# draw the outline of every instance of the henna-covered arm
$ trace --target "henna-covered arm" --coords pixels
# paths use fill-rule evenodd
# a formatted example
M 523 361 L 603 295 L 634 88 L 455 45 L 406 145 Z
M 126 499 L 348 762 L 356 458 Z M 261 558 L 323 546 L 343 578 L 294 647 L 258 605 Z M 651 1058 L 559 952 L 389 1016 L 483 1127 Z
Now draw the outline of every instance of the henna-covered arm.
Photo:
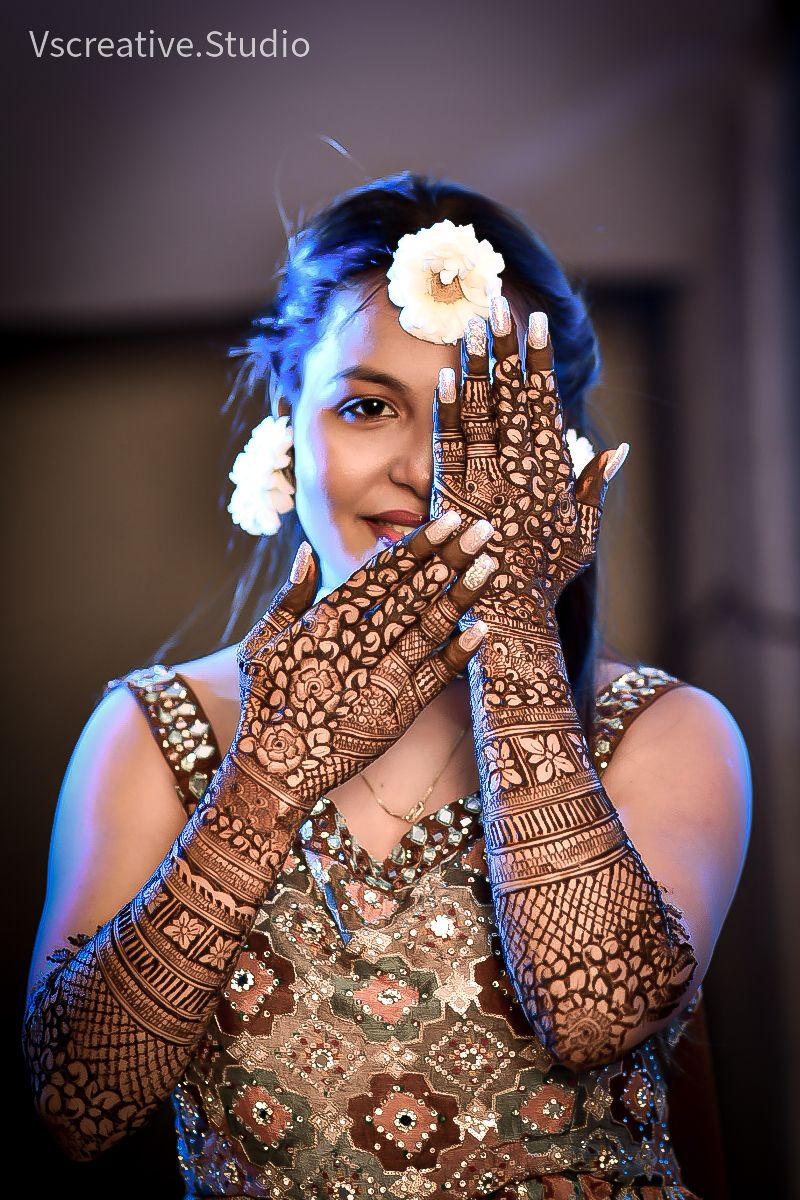
M 158 867 L 132 900 L 71 955 L 64 955 L 31 991 L 24 1020 L 24 1047 L 38 1110 L 70 1157 L 88 1160 L 138 1126 L 180 1080 L 224 988 L 238 952 L 291 847 L 297 830 L 324 791 L 343 782 L 380 754 L 400 736 L 424 707 L 467 663 L 483 631 L 452 636 L 458 620 L 483 589 L 495 560 L 448 540 L 459 523 L 450 516 L 441 527 L 425 527 L 381 553 L 320 604 L 307 611 L 317 586 L 316 569 L 307 542 L 300 548 L 290 582 L 238 650 L 243 713 L 231 747 L 202 800 Z M 375 692 L 383 696 L 385 720 L 377 732 L 369 706 Z
M 644 1026 L 670 1017 L 691 982 L 697 962 L 679 911 L 665 899 L 630 840 L 614 806 L 594 770 L 570 687 L 559 640 L 498 625 L 491 628 L 470 669 L 470 685 L 482 797 L 487 859 L 498 925 L 508 972 L 523 1008 L 542 1042 L 570 1069 L 583 1070 L 616 1060 Z M 494 683 L 503 680 L 502 699 Z
M 272 884 L 306 810 L 279 792 L 259 787 L 225 758 L 203 800 L 142 890 L 74 953 L 44 975 L 29 996 L 24 1023 L 24 1047 L 37 1108 L 68 1155 L 87 1160 L 140 1125 L 181 1078 L 257 913 L 259 900 Z M 227 815 L 232 798 L 239 813 L 251 806 L 251 820 Z
M 581 1071 L 616 1059 L 626 1046 L 642 1040 L 644 1027 L 671 1015 L 691 984 L 697 962 L 679 911 L 666 902 L 628 836 L 593 767 L 568 680 L 554 608 L 561 591 L 594 557 L 607 482 L 625 454 L 602 451 L 575 481 L 542 313 L 531 320 L 523 378 L 513 319 L 504 300 L 492 307 L 492 334 L 496 363 L 490 388 L 485 325 L 473 323 L 465 341 L 460 399 L 451 372 L 442 371 L 436 404 L 434 513 L 447 508 L 491 516 L 499 532 L 489 547 L 502 558 L 489 593 L 472 609 L 490 628 L 468 671 L 482 797 L 487 863 L 507 969 L 522 1006 L 542 1042 L 569 1068 Z

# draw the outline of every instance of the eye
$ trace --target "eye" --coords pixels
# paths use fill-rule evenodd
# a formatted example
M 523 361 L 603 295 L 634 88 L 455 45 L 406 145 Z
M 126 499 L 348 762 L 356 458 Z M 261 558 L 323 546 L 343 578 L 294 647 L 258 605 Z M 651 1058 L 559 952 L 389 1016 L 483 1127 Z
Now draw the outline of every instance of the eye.
M 378 397 L 360 397 L 343 406 L 339 411 L 340 416 L 349 423 L 358 423 L 374 419 L 379 419 L 387 415 L 394 417 L 395 413 L 388 402 Z

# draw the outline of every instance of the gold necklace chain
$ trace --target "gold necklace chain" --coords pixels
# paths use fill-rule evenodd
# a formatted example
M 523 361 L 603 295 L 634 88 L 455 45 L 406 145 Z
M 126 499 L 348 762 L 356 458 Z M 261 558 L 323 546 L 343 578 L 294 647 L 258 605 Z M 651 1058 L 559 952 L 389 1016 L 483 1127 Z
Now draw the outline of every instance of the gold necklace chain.
M 452 760 L 470 725 L 465 725 L 461 731 L 448 757 L 424 795 L 405 816 L 392 812 L 377 794 L 363 771 L 359 777 L 366 785 L 379 805 L 390 815 L 397 819 L 412 824 L 416 822 L 422 814 L 428 799 L 445 770 Z

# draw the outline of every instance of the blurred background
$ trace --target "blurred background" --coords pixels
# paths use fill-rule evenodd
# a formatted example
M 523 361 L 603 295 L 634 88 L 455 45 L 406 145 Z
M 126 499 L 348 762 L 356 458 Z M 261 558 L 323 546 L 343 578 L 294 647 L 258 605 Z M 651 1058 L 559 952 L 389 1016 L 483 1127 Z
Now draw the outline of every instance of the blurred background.
M 508 203 L 538 231 L 586 291 L 601 338 L 606 368 L 592 410 L 609 446 L 627 439 L 633 448 L 612 492 L 602 548 L 606 628 L 623 655 L 663 667 L 722 699 L 737 720 L 751 752 L 755 819 L 746 868 L 705 985 L 709 1041 L 728 1192 L 716 1167 L 704 1197 L 798 1196 L 800 1041 L 798 742 L 798 296 L 797 34 L 786 7 L 754 0 L 643 5 L 635 0 L 481 3 L 250 2 L 94 5 L 35 1 L 6 14 L 2 74 L 6 179 L 2 194 L 3 288 L 4 612 L 9 668 L 4 727 L 10 947 L 7 1083 L 17 1129 L 36 1147 L 10 1169 L 46 1188 L 78 1186 L 83 1196 L 181 1195 L 166 1117 L 87 1167 L 67 1164 L 36 1125 L 17 1042 L 28 960 L 44 896 L 49 829 L 68 758 L 106 680 L 145 663 L 199 603 L 205 616 L 171 653 L 171 662 L 207 653 L 220 637 L 242 547 L 229 548 L 227 428 L 220 411 L 233 376 L 225 352 L 268 298 L 286 242 L 276 195 L 292 221 L 367 178 L 407 169 L 449 177 Z M 303 58 L 38 59 L 31 36 L 119 36 L 149 32 L 203 42 L 209 30 L 308 42 Z

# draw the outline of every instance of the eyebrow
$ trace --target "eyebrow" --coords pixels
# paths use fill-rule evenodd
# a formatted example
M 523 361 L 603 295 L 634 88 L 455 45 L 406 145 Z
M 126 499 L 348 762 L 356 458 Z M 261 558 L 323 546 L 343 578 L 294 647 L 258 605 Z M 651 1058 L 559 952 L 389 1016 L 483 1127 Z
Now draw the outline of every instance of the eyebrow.
M 398 378 L 388 373 L 367 366 L 358 365 L 341 370 L 335 377 L 335 382 L 346 378 L 365 382 L 377 383 L 387 388 L 392 389 L 405 396 L 411 395 L 409 387 Z

